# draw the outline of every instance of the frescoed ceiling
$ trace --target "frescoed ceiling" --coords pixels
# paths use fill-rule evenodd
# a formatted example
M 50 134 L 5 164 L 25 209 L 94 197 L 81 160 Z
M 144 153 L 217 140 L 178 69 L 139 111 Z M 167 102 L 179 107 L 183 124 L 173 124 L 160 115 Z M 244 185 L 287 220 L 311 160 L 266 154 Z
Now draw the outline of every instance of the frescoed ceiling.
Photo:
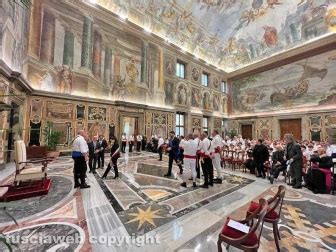
M 336 0 L 122 0 L 86 0 L 95 3 L 142 27 L 147 31 L 155 34 L 186 51 L 227 72 L 231 72 L 249 65 L 255 62 L 290 49 L 336 31 Z

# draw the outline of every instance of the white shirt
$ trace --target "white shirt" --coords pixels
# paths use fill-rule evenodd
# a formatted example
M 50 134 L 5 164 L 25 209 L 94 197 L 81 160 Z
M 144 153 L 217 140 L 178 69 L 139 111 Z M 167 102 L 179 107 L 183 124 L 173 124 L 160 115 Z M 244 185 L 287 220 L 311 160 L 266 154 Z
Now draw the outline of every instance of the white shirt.
M 194 139 L 195 143 L 196 141 L 198 146 L 197 150 L 199 151 L 201 148 L 202 141 L 197 137 Z
M 184 157 L 185 158 L 188 158 L 186 157 L 185 157 L 186 155 L 188 156 L 192 156 L 196 157 L 196 153 L 198 148 L 198 142 L 192 139 L 187 140 L 189 141 L 184 140 L 183 146 L 184 150 L 184 153 L 183 151 Z
M 164 140 L 161 136 L 158 141 L 158 147 L 160 147 L 164 144 Z
M 73 142 L 72 147 L 72 151 L 84 153 L 88 153 L 89 149 L 88 151 L 88 146 L 86 141 L 84 137 L 80 135 L 77 135 Z
M 142 136 L 141 135 L 137 135 L 137 142 L 140 142 L 142 140 Z
M 211 145 L 212 143 L 212 147 L 214 151 L 217 149 L 221 149 L 223 147 L 222 138 L 221 139 L 220 135 L 216 135 L 213 139 Z
M 200 142 L 203 142 L 199 145 L 201 146 L 200 151 L 202 156 L 205 155 L 209 156 L 210 154 L 211 146 L 210 148 L 211 144 L 211 143 L 209 139 L 207 138 L 204 139 Z
M 127 137 L 124 135 L 122 135 L 122 141 L 125 142 L 127 141 Z
M 134 136 L 132 135 L 130 136 L 129 137 L 129 141 L 132 141 L 130 142 L 134 141 Z
M 184 145 L 187 141 L 185 139 L 181 139 L 180 144 L 179 142 L 179 147 L 182 148 L 184 148 Z

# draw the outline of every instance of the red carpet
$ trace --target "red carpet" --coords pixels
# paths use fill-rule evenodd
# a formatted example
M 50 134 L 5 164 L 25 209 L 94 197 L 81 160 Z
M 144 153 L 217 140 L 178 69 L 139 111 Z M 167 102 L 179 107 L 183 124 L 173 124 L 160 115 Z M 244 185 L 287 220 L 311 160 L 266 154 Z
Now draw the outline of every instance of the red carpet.
M 0 202 L 8 201 L 12 201 L 34 197 L 45 195 L 47 194 L 51 187 L 51 179 L 49 178 L 43 181 L 35 181 L 31 183 L 23 183 L 16 187 L 12 186 L 10 186 L 7 192 L 0 198 Z

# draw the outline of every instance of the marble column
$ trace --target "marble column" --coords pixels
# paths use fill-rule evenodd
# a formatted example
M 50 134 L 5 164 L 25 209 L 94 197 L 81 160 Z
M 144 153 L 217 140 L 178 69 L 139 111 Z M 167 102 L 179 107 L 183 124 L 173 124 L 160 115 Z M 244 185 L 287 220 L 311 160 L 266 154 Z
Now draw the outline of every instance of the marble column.
M 82 42 L 81 62 L 81 67 L 88 68 L 86 69 L 91 69 L 92 54 L 93 34 L 93 22 L 91 18 L 86 16 L 85 15 L 83 23 Z
M 162 48 L 159 48 L 159 89 L 164 90 L 164 57 Z
M 95 77 L 99 79 L 100 79 L 101 75 L 101 65 L 102 47 L 102 36 L 96 31 L 94 31 L 93 42 L 93 49 L 92 68 L 92 72 Z
M 105 48 L 105 53 L 104 70 L 104 84 L 106 85 L 110 85 L 111 78 L 112 62 L 112 49 L 108 47 Z
M 67 30 L 65 30 L 64 39 L 64 44 L 63 61 L 63 65 L 66 65 L 72 68 L 73 68 L 74 54 L 74 35 L 71 31 Z
M 41 42 L 41 34 L 42 14 L 42 0 L 34 0 L 32 3 L 32 7 L 30 15 L 30 21 L 29 36 L 29 40 L 28 53 L 34 56 L 39 57 L 40 48 Z
M 42 33 L 41 43 L 40 58 L 41 60 L 50 64 L 53 64 L 54 60 L 54 56 L 55 38 L 55 18 L 50 11 L 46 10 L 44 10 L 43 18 Z
M 147 58 L 148 44 L 145 42 L 144 41 L 142 45 L 142 49 L 141 66 L 141 82 L 147 82 Z

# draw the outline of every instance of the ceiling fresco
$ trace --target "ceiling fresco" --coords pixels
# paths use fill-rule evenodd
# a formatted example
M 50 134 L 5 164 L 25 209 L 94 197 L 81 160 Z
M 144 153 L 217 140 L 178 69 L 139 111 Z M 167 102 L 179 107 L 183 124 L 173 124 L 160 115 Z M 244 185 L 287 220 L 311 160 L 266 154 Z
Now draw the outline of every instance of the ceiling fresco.
M 242 68 L 255 62 L 303 44 L 329 33 L 334 33 L 336 29 L 336 0 L 199 0 L 88 0 L 97 4 L 142 27 L 145 31 L 150 32 L 179 47 L 184 51 L 188 52 L 225 71 L 230 72 Z

